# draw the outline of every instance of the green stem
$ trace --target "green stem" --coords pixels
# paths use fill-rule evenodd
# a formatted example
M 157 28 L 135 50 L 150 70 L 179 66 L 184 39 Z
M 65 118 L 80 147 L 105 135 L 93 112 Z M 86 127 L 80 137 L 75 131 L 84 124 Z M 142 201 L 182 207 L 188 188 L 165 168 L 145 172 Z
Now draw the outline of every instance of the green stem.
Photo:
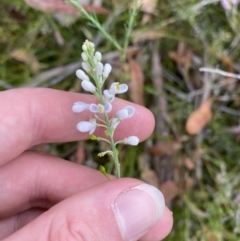
M 122 52 L 123 50 L 122 48 L 114 38 L 109 34 L 95 18 L 86 12 L 86 11 L 79 2 L 77 2 L 74 0 L 69 0 L 72 4 L 80 10 L 84 17 L 88 19 L 88 20 L 94 24 L 94 25 L 106 38 L 107 39 L 120 51 Z
M 115 144 L 113 137 L 113 134 L 110 122 L 107 114 L 105 112 L 104 116 L 105 114 L 106 125 L 107 123 L 107 129 L 110 134 L 110 143 L 113 153 L 113 158 L 115 166 L 116 177 L 119 178 L 121 177 L 120 165 L 118 157 L 118 152 L 116 147 Z
M 107 128 L 107 126 L 106 125 L 98 124 L 97 123 L 97 127 L 102 127 Z
M 120 162 L 119 164 L 118 153 L 114 140 L 113 135 L 114 134 L 114 130 L 112 129 L 110 121 L 108 116 L 107 113 L 104 113 L 104 115 L 106 123 L 107 130 L 110 135 L 110 144 L 113 154 L 113 158 L 115 167 L 116 177 L 119 178 L 121 177 Z M 101 93 L 101 87 L 99 85 L 99 81 L 97 81 L 97 77 L 95 75 L 94 77 L 97 89 L 97 91 L 99 95 L 99 100 L 102 105 L 105 105 L 105 102 L 103 97 Z
M 122 60 L 125 61 L 126 59 L 126 54 L 130 38 L 131 33 L 134 25 L 134 21 L 137 14 L 138 8 L 137 9 L 138 3 L 137 5 L 138 1 L 139 0 L 135 0 L 134 2 L 134 6 L 132 12 L 131 10 L 130 16 L 128 21 L 128 25 L 126 35 L 124 36 L 126 36 L 124 40 L 124 44 L 123 51 Z
M 96 115 L 94 115 L 94 119 L 95 118 L 100 121 L 104 123 L 105 125 L 106 123 L 106 122 L 98 116 Z
M 109 142 L 110 141 L 104 138 L 98 137 L 98 139 L 96 140 L 100 141 L 104 141 L 108 143 L 108 144 L 112 144 Z

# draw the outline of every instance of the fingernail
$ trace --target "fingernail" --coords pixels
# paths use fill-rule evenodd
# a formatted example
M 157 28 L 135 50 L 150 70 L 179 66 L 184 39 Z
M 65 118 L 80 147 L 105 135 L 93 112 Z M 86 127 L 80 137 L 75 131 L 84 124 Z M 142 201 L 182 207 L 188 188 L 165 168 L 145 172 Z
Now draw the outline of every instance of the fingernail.
M 160 220 L 163 214 L 165 206 L 165 203 L 163 195 L 157 188 L 147 184 L 141 184 L 122 193 L 117 197 L 113 205 L 113 209 L 116 219 L 118 225 L 123 238 L 126 241 L 135 241 L 148 232 L 148 231 L 154 224 Z

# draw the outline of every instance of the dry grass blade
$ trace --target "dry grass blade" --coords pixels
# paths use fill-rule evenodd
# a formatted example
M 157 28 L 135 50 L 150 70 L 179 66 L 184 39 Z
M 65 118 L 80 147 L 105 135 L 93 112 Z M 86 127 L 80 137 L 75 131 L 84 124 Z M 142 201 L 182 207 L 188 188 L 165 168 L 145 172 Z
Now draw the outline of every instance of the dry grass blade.
M 149 149 L 149 153 L 153 156 L 172 156 L 176 154 L 181 148 L 181 143 L 177 142 L 158 142 L 157 144 L 153 146 Z
M 141 180 L 142 180 L 147 183 L 156 187 L 158 187 L 158 179 L 157 175 L 155 171 L 150 169 L 149 165 L 147 161 L 147 155 L 141 155 L 138 160 L 138 166 L 141 172 L 140 176 Z
M 153 15 L 155 11 L 157 2 L 156 0 L 143 0 L 139 1 L 139 7 L 141 7 L 141 9 L 145 14 L 144 13 L 143 17 L 141 21 L 141 24 L 144 25 L 147 23 L 151 22 L 152 20 Z
M 73 13 L 77 13 L 80 11 L 77 9 L 63 0 L 24 0 L 28 5 L 36 9 L 40 10 L 44 12 L 54 12 Z M 99 14 L 108 14 L 109 12 L 108 10 L 102 7 L 92 5 L 88 5 L 90 1 L 81 1 L 86 11 L 93 12 Z
M 162 29 L 162 31 L 158 30 L 154 30 L 150 29 L 151 30 L 142 31 L 138 31 L 140 30 L 133 31 L 132 35 L 132 39 L 134 43 L 135 43 L 147 40 L 154 40 L 159 39 L 165 37 L 166 34 L 165 33 Z
M 33 73 L 35 73 L 39 71 L 40 65 L 37 59 L 33 54 L 29 53 L 28 53 L 23 49 L 15 49 L 17 50 L 13 50 L 10 54 L 10 57 L 14 58 L 16 60 L 24 63 L 28 65 Z
M 141 10 L 147 13 L 152 14 L 154 13 L 156 7 L 157 1 L 155 0 L 140 0 L 139 2 L 138 0 L 139 6 L 140 8 L 141 6 Z
M 131 59 L 130 58 L 129 65 L 131 76 L 130 85 L 129 83 L 130 91 L 130 96 L 132 101 L 140 105 L 144 105 L 144 98 L 143 94 L 144 90 L 143 91 L 144 83 L 144 75 L 142 70 L 140 66 L 135 60 Z

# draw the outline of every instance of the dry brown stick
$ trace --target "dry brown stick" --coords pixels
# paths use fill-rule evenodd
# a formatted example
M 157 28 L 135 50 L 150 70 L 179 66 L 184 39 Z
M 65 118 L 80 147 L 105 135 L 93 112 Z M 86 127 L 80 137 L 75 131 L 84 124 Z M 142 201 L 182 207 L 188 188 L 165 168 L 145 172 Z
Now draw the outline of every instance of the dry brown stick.
M 167 112 L 167 102 L 163 95 L 163 85 L 162 74 L 161 61 L 160 56 L 158 52 L 158 42 L 154 41 L 156 42 L 152 42 L 151 48 L 152 60 L 152 67 L 151 69 L 153 85 L 155 90 L 158 95 L 156 95 L 155 101 L 157 108 L 157 113 L 155 113 L 156 125 L 155 129 L 157 133 L 164 135 L 168 135 L 169 133 L 169 129 L 167 123 L 170 123 L 170 119 Z M 172 178 L 173 174 L 171 157 L 167 156 L 161 156 L 163 157 L 155 156 L 153 159 L 154 165 L 156 169 L 157 175 L 158 173 L 159 182 L 161 183 Z
M 163 94 L 164 89 L 162 76 L 162 72 L 161 61 L 160 56 L 158 52 L 158 47 L 157 42 L 154 42 L 152 46 L 152 71 L 151 69 L 153 80 L 153 84 L 157 94 L 158 94 L 156 98 L 156 102 L 158 106 L 160 111 L 156 114 L 156 129 L 157 133 L 161 133 L 166 132 L 167 129 L 170 128 L 176 138 L 177 134 L 176 129 L 172 123 L 168 114 L 167 107 L 167 102 Z M 168 126 L 165 125 L 167 124 Z

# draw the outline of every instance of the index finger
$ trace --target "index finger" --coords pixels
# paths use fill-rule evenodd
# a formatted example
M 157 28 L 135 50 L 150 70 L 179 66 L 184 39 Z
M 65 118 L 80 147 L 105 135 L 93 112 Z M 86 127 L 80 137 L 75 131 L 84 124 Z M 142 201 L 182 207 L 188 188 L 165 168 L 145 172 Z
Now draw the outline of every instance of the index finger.
M 76 128 L 77 122 L 85 120 L 89 120 L 93 114 L 88 111 L 83 112 L 79 114 L 73 113 L 71 109 L 74 102 L 79 101 L 90 103 L 97 102 L 96 98 L 92 95 L 81 94 L 56 90 L 41 88 L 24 88 L 20 89 L 16 89 L 0 92 L 0 165 L 14 158 L 30 147 L 34 145 L 42 143 L 63 142 L 82 140 L 89 138 L 89 133 L 80 133 Z M 116 130 L 115 139 L 121 139 L 133 135 L 138 136 L 140 140 L 146 139 L 151 133 L 154 127 L 154 120 L 153 116 L 149 110 L 145 108 L 129 102 L 120 99 L 116 99 L 113 103 L 113 109 L 112 114 L 126 106 L 130 105 L 135 108 L 135 112 L 134 116 L 123 121 Z M 97 130 L 97 135 L 103 135 L 101 131 Z

